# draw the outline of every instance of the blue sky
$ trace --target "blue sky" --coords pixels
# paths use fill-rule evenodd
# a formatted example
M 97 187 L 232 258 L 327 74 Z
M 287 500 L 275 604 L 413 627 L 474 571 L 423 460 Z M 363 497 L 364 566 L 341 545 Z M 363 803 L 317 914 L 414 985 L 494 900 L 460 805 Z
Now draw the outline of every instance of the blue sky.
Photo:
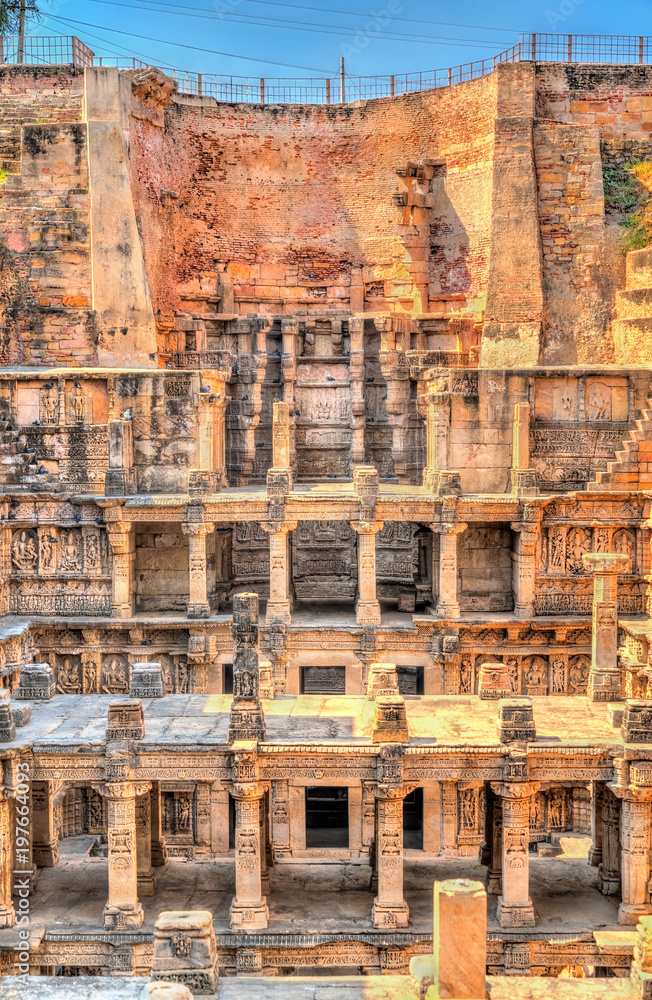
M 400 73 L 441 68 L 490 57 L 517 42 L 520 32 L 552 32 L 580 34 L 652 34 L 652 6 L 649 0 L 631 0 L 618 10 L 605 0 L 531 0 L 530 4 L 509 0 L 498 3 L 466 1 L 465 5 L 448 0 L 435 5 L 422 0 L 168 0 L 40 0 L 45 17 L 40 25 L 30 25 L 30 35 L 76 34 L 99 55 L 134 55 L 162 66 L 203 72 L 259 77 L 299 77 L 336 75 L 340 56 L 344 56 L 347 75 Z

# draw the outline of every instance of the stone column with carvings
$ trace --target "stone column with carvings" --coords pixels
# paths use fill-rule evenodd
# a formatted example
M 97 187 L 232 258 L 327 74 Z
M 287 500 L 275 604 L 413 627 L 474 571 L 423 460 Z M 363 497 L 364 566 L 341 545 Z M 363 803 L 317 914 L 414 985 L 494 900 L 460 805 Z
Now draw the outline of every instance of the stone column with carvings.
M 12 533 L 10 528 L 0 528 L 0 617 L 9 614 L 10 608 L 10 584 L 9 579 L 11 575 L 11 539 Z
M 602 802 L 602 859 L 599 867 L 600 891 L 605 895 L 619 895 L 621 886 L 620 855 L 620 831 L 621 809 L 620 802 L 611 789 L 607 787 L 603 789 Z
M 14 860 L 13 854 L 12 817 L 12 792 L 4 785 L 0 790 L 0 929 L 13 927 L 15 923 L 15 912 L 12 899 Z
M 501 798 L 502 816 L 502 894 L 498 897 L 497 914 L 501 927 L 531 927 L 535 925 L 534 909 L 529 893 L 529 826 L 530 798 L 539 786 L 526 780 L 512 780 L 527 778 L 527 761 L 524 752 L 512 751 L 504 767 L 505 780 L 499 785 L 492 785 L 492 790 Z
M 133 587 L 133 577 L 135 554 L 133 525 L 129 522 L 108 520 L 109 510 L 105 514 L 107 521 L 106 527 L 113 558 L 111 616 L 117 618 L 129 618 L 133 616 L 134 610 Z
M 602 811 L 602 804 L 604 788 L 603 783 L 595 781 L 592 784 L 591 809 L 591 830 L 592 842 L 588 857 L 588 864 L 597 868 L 602 862 L 603 844 Z
M 431 524 L 431 529 L 439 534 L 439 568 L 437 616 L 444 618 L 460 618 L 460 608 L 457 591 L 457 536 L 468 527 L 465 523 L 451 522 L 437 522 Z
M 594 576 L 593 608 L 592 619 L 592 655 L 587 694 L 591 701 L 617 701 L 621 696 L 621 675 L 617 657 L 618 643 L 618 605 L 617 596 L 618 574 L 626 571 L 628 555 L 611 553 L 589 553 L 582 556 L 585 570 Z
M 512 493 L 518 496 L 531 496 L 536 495 L 538 491 L 537 487 L 536 472 L 530 465 L 530 403 L 516 403 L 514 409 L 512 459 L 511 481 Z
M 502 892 L 502 848 L 503 826 L 502 801 L 500 797 L 491 795 L 491 827 L 490 831 L 491 843 L 491 853 L 487 875 L 487 890 L 488 894 L 501 896 Z
M 202 508 L 191 504 L 187 510 L 187 520 L 182 523 L 182 530 L 188 536 L 189 596 L 188 609 L 187 613 L 189 618 L 206 618 L 210 616 L 210 608 L 208 600 L 207 575 L 206 535 L 213 529 L 213 524 L 204 522 Z
M 514 615 L 518 618 L 531 618 L 535 615 L 534 600 L 535 594 L 536 550 L 539 537 L 539 526 L 536 521 L 511 522 L 511 527 L 514 534 L 512 581 L 514 600 Z
M 150 795 L 151 787 L 149 783 L 139 787 L 135 803 L 136 838 L 137 854 L 137 887 L 139 896 L 153 896 L 156 888 L 156 877 L 153 869 L 152 856 L 151 801 Z
M 153 781 L 150 793 L 151 853 L 151 863 L 153 867 L 160 867 L 166 864 L 168 858 L 166 841 L 163 835 L 162 820 L 161 785 L 160 781 Z
M 206 373 L 201 373 L 200 378 L 197 413 L 197 449 L 196 453 L 197 465 L 189 470 L 188 479 L 188 490 L 191 495 L 209 494 L 216 492 L 219 487 L 227 486 L 225 454 L 225 415 L 227 400 L 224 390 L 224 383 L 213 378 L 208 379 Z
M 266 899 L 262 893 L 262 851 L 266 849 L 261 839 L 260 802 L 266 790 L 259 780 L 258 775 L 257 747 L 255 741 L 236 741 L 234 745 L 232 794 L 235 800 L 235 872 L 236 894 L 231 904 L 230 915 L 231 928 L 245 931 L 265 929 L 268 925 L 269 915 Z
M 640 790 L 630 787 L 624 791 L 621 809 L 621 900 L 618 913 L 618 923 L 626 925 L 635 925 L 640 917 L 652 913 L 649 888 L 650 874 L 650 841 L 651 813 L 650 790 Z
M 377 895 L 374 901 L 372 917 L 374 926 L 381 928 L 394 928 L 407 927 L 409 922 L 409 909 L 403 897 L 403 799 L 406 792 L 403 785 L 403 771 L 402 764 L 403 746 L 395 744 L 388 744 L 381 747 L 378 763 L 376 847 Z
M 233 661 L 233 700 L 231 708 L 228 734 L 227 738 L 229 743 L 240 740 L 264 740 L 266 731 L 264 714 L 260 700 L 259 681 L 258 626 L 258 595 L 253 593 L 234 594 L 232 628 L 234 644 Z
M 105 929 L 120 930 L 138 927 L 143 923 L 143 910 L 138 898 L 137 867 L 136 800 L 139 788 L 132 780 L 109 780 L 101 789 L 107 800 L 108 885 L 108 899 L 103 913 Z
M 278 523 L 272 522 L 261 522 L 261 526 L 269 534 L 270 548 L 270 572 L 269 595 L 266 611 L 266 625 L 273 625 L 291 624 L 292 594 L 291 579 L 290 534 L 297 526 L 296 522 L 283 521 Z
M 356 623 L 363 625 L 379 625 L 381 621 L 381 613 L 376 591 L 376 533 L 384 528 L 383 522 L 351 521 L 351 527 L 356 531 L 357 540 L 358 595 L 356 605 Z
M 31 783 L 32 801 L 32 846 L 34 863 L 39 867 L 52 867 L 58 862 L 58 837 L 54 811 L 54 799 L 55 783 L 51 781 L 35 781 Z
M 448 379 L 444 382 L 446 391 L 438 392 L 438 388 L 444 388 L 444 383 L 430 382 L 423 400 L 426 416 L 426 463 L 423 473 L 423 486 L 430 490 L 436 490 L 439 484 L 439 474 L 448 469 L 448 445 L 450 421 L 450 396 L 448 392 Z

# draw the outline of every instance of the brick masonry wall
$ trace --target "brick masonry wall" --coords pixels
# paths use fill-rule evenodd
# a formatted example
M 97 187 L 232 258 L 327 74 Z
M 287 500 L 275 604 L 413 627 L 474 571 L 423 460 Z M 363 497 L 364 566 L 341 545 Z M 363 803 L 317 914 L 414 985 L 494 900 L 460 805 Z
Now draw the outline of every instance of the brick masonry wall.
M 83 90 L 83 71 L 70 66 L 23 66 L 0 66 L 0 167 L 17 173 L 20 168 L 20 126 L 27 124 L 81 121 Z

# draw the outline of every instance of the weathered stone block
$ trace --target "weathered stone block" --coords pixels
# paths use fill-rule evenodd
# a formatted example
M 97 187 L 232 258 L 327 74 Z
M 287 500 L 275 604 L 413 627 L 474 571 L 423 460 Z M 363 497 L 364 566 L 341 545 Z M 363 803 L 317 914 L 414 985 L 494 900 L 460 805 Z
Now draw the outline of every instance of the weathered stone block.
M 162 981 L 156 982 L 147 983 L 142 992 L 140 1000 L 193 1000 L 193 995 L 187 985 L 180 983 Z
M 28 724 L 31 720 L 31 705 L 22 705 L 18 706 L 12 707 L 12 716 L 16 727 L 22 727 Z
M 154 698 L 163 697 L 164 691 L 161 663 L 147 662 L 149 663 L 134 663 L 132 670 L 132 676 L 130 690 L 130 695 L 135 698 Z
M 499 738 L 502 743 L 521 742 L 530 742 L 536 740 L 536 730 L 533 712 L 532 698 L 523 696 L 512 698 L 506 698 L 500 701 L 499 706 L 498 731 Z
M 9 742 L 16 738 L 16 726 L 12 715 L 10 693 L 8 689 L 0 689 L 0 742 Z
M 17 700 L 50 700 L 56 692 L 56 684 L 54 674 L 49 664 L 45 663 L 27 664 L 21 670 L 19 685 L 15 695 Z
M 145 722 L 142 702 L 133 698 L 132 700 L 114 701 L 109 704 L 107 731 L 107 741 L 114 741 L 145 738 Z
M 217 988 L 217 953 L 211 913 L 207 911 L 193 911 L 165 911 L 160 914 L 155 924 L 152 969 L 152 978 L 168 980 L 185 984 L 194 994 L 212 994 Z
M 393 696 L 399 694 L 398 681 L 397 673 L 395 664 L 385 663 L 372 663 L 369 667 L 367 686 L 367 700 L 373 701 L 379 696 Z
M 506 664 L 495 662 L 485 662 L 480 665 L 478 689 L 480 698 L 484 700 L 498 700 L 507 696 L 510 691 L 510 683 L 508 670 Z
M 434 884 L 434 921 L 433 925 L 434 965 L 434 984 L 428 990 L 426 997 L 430 1000 L 431 995 L 439 1000 L 484 1000 L 486 993 L 486 954 L 487 896 L 483 885 L 479 882 L 463 879 L 452 879 Z
M 624 717 L 621 729 L 621 736 L 624 741 L 630 743 L 652 743 L 652 699 L 628 699 L 625 704 Z
M 376 698 L 374 705 L 374 716 L 372 734 L 372 743 L 409 742 L 409 735 L 404 698 L 399 695 L 389 696 L 383 695 Z

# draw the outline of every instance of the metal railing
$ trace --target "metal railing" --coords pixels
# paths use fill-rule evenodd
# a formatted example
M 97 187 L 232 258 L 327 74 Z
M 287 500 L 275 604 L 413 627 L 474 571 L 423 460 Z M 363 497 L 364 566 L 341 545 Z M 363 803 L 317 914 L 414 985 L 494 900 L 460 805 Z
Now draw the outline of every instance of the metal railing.
M 54 64 L 73 65 L 81 68 L 94 65 L 94 53 L 88 46 L 75 36 L 35 36 L 25 35 L 21 52 L 18 36 L 0 36 L 0 64 L 13 64 L 46 65 Z
M 643 64 L 652 62 L 652 36 L 624 35 L 574 35 L 535 33 L 520 35 L 519 43 L 491 58 L 467 63 L 450 68 L 411 73 L 374 76 L 355 76 L 299 79 L 246 77 L 199 73 L 163 67 L 158 67 L 177 82 L 179 93 L 198 96 L 210 96 L 221 102 L 267 104 L 339 104 L 432 90 L 480 78 L 494 71 L 499 64 L 526 61 L 549 62 Z M 144 69 L 148 65 L 135 57 L 95 57 L 91 49 L 75 37 L 46 37 L 26 36 L 21 60 L 16 37 L 0 37 L 0 63 L 71 64 L 76 66 L 109 65 L 122 69 Z

